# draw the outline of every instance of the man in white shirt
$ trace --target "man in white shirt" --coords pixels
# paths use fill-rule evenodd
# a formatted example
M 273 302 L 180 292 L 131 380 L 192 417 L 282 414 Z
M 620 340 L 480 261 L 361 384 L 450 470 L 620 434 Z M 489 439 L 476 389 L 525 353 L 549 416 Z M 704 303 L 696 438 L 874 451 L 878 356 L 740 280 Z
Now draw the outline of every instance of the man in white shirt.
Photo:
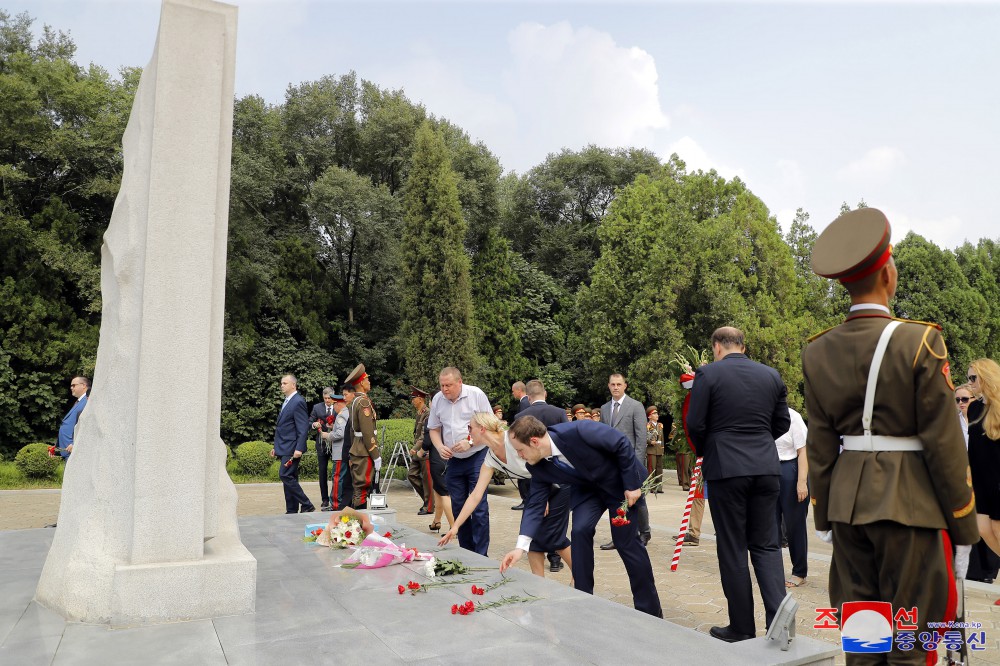
M 477 387 L 463 384 L 461 372 L 455 367 L 446 367 L 440 372 L 439 379 L 440 391 L 433 396 L 427 425 L 432 443 L 442 458 L 448 461 L 448 471 L 445 479 L 455 515 L 459 515 L 466 500 L 476 486 L 487 449 L 484 445 L 472 445 L 469 435 L 469 429 L 473 415 L 478 412 L 492 412 L 491 404 L 484 392 Z M 457 532 L 460 546 L 486 556 L 489 545 L 489 514 L 488 503 L 484 497 L 470 518 Z
M 792 568 L 792 574 L 786 582 L 786 587 L 797 587 L 805 581 L 808 572 L 807 551 L 808 479 L 808 466 L 806 448 L 807 428 L 800 413 L 789 407 L 790 423 L 790 430 L 776 440 L 776 444 L 781 470 L 779 482 L 779 497 L 777 505 L 777 522 L 779 535 L 784 522 Z

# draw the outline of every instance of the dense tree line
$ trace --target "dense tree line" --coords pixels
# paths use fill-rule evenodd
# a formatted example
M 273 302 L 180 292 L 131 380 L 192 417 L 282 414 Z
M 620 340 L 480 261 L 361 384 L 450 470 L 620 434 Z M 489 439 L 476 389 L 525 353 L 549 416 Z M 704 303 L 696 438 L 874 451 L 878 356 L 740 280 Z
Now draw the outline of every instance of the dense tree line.
M 308 400 L 363 361 L 374 379 L 373 397 L 381 413 L 406 412 L 397 395 L 410 383 L 433 389 L 439 367 L 455 363 L 496 401 L 508 403 L 510 382 L 539 376 L 556 404 L 605 402 L 607 373 L 624 371 L 634 398 L 674 405 L 678 389 L 668 361 L 687 345 L 703 349 L 713 328 L 732 323 L 747 331 L 750 355 L 779 369 L 789 386 L 792 404 L 802 407 L 800 353 L 807 336 L 839 322 L 848 303 L 843 289 L 810 273 L 809 256 L 816 236 L 803 210 L 784 235 L 765 204 L 740 180 L 688 169 L 676 155 L 665 163 L 645 149 L 565 148 L 523 174 L 505 172 L 489 148 L 405 96 L 348 73 L 289 86 L 280 105 L 250 95 L 235 101 L 224 358 L 223 437 L 230 444 L 271 437 L 279 374 L 294 371 Z M 75 63 L 72 40 L 46 27 L 36 39 L 29 16 L 0 13 L 0 450 L 6 454 L 29 441 L 51 439 L 67 404 L 69 376 L 92 373 L 100 322 L 99 249 L 122 175 L 121 139 L 140 71 L 126 68 L 117 75 Z M 895 308 L 899 316 L 942 323 L 956 369 L 1000 351 L 1000 252 L 991 238 L 950 251 L 911 233 L 895 245 L 900 278 Z

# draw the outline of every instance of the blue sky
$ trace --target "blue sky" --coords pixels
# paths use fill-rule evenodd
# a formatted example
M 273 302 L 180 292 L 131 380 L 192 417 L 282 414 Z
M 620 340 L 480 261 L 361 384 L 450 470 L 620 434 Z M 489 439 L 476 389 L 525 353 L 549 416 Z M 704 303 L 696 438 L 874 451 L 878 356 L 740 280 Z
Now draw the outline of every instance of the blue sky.
M 505 169 L 523 172 L 564 146 L 576 150 L 588 144 L 646 147 L 664 158 L 677 151 L 691 168 L 715 168 L 726 177 L 740 176 L 786 228 L 796 208 L 805 208 L 818 231 L 836 216 L 842 200 L 854 205 L 861 199 L 889 214 L 897 241 L 910 229 L 947 248 L 982 237 L 1000 238 L 1000 84 L 1000 4 L 856 3 L 497 2 L 362 2 L 250 0 L 240 5 L 236 94 L 257 94 L 279 103 L 288 84 L 354 71 L 383 87 L 400 87 L 435 114 L 453 120 L 497 154 Z M 122 65 L 145 65 L 152 51 L 160 4 L 151 0 L 0 0 L 0 8 L 12 13 L 27 11 L 38 21 L 69 32 L 78 46 L 78 59 L 115 71 Z

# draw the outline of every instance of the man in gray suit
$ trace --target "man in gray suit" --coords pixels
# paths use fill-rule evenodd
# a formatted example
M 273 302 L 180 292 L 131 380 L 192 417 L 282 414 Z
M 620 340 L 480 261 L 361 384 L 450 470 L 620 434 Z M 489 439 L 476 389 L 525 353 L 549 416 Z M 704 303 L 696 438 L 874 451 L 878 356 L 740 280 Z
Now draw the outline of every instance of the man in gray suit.
M 601 421 L 623 433 L 632 445 L 640 464 L 645 462 L 647 421 L 644 406 L 639 402 L 625 394 L 627 384 L 623 375 L 619 373 L 610 374 L 608 387 L 612 397 L 601 409 Z M 651 538 L 648 510 L 644 498 L 634 505 L 641 541 L 645 546 Z M 615 545 L 612 541 L 600 546 L 602 550 L 615 550 Z

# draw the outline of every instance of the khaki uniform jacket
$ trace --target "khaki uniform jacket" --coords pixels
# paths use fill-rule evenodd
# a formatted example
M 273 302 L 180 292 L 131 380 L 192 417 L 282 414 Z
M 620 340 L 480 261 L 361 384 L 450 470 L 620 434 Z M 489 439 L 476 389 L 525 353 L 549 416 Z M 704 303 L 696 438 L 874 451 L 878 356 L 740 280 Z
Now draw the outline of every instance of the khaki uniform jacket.
M 663 425 L 660 423 L 654 423 L 650 421 L 647 424 L 647 442 L 646 455 L 664 455 L 664 444 Z
M 376 434 L 377 428 L 377 418 L 375 410 L 371 401 L 366 394 L 358 393 L 350 405 L 350 423 L 353 430 L 350 434 L 352 443 L 350 449 L 350 455 L 358 457 L 370 457 L 374 460 L 381 458 Z
M 955 544 L 972 544 L 978 540 L 974 500 L 963 434 L 955 410 L 945 343 L 936 324 L 908 321 L 897 328 L 889 343 L 879 373 L 872 418 L 872 434 L 921 438 L 923 452 L 840 452 L 841 435 L 863 435 L 862 416 L 867 379 L 878 338 L 892 319 L 881 310 L 855 310 L 843 324 L 813 338 L 803 354 L 806 401 L 809 420 L 807 442 L 810 486 L 816 530 L 831 530 L 831 522 L 863 525 L 885 520 L 913 527 L 948 530 Z

